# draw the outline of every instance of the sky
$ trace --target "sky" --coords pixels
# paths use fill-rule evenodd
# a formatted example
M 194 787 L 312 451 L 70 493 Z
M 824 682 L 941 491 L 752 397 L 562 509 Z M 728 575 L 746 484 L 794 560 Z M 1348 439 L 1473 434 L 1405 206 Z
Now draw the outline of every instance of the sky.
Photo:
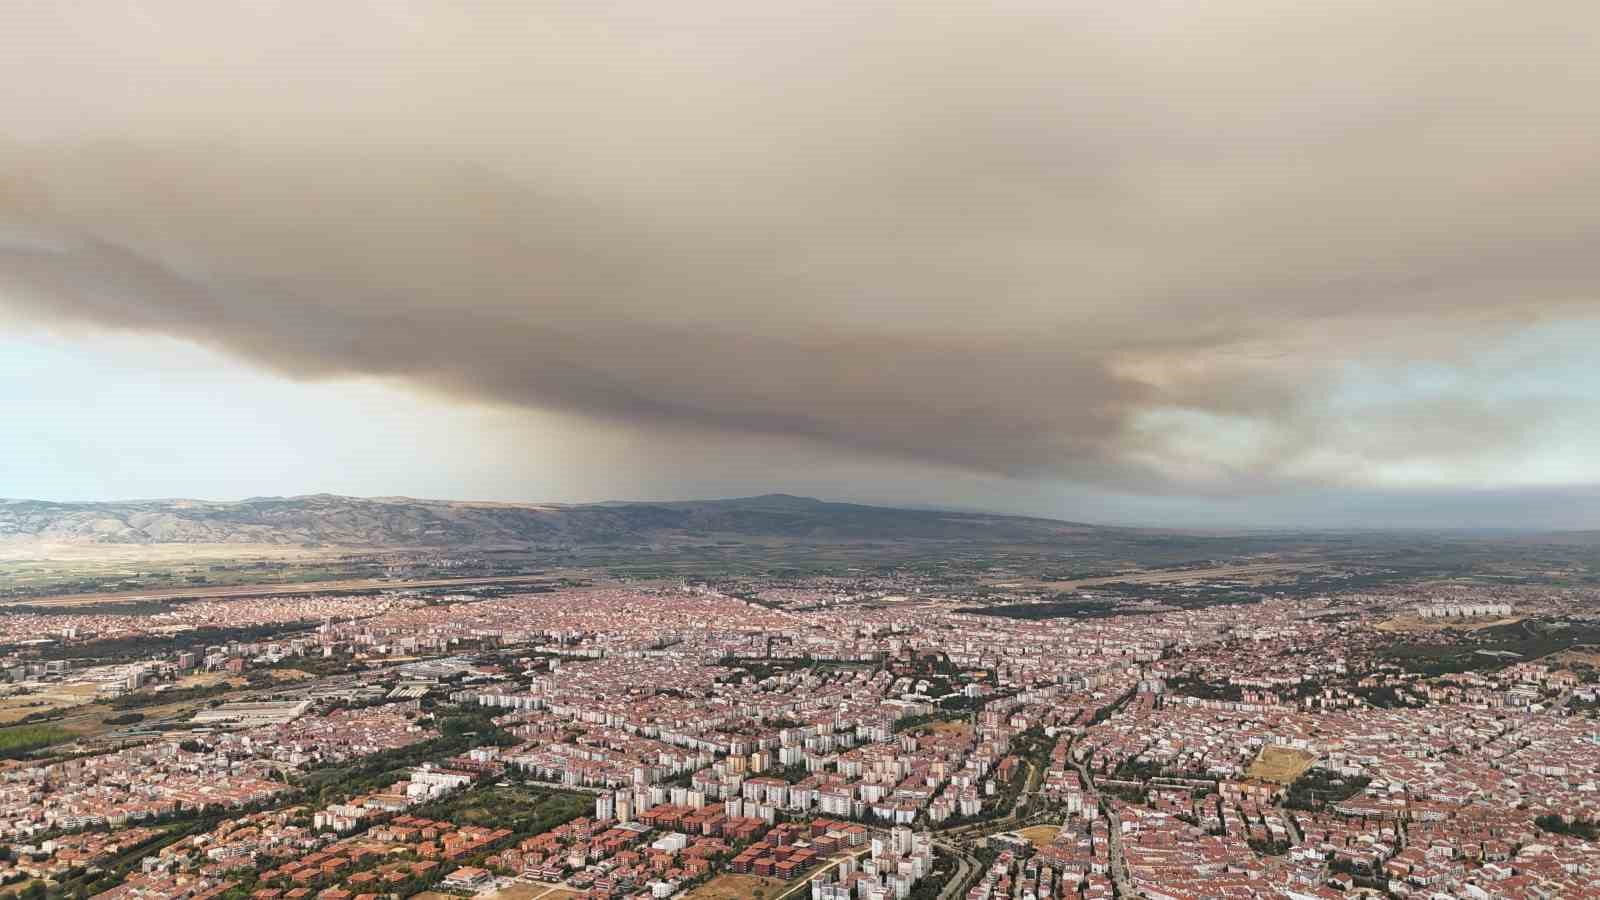
M 17 4 L 0 16 L 0 496 L 74 500 L 337 493 L 507 500 L 667 499 L 786 492 L 867 502 L 985 509 L 1137 525 L 1600 528 L 1600 217 L 1600 6 L 1562 0 L 1530 7 L 1476 0 L 1134 2 L 562 2 L 171 3 Z

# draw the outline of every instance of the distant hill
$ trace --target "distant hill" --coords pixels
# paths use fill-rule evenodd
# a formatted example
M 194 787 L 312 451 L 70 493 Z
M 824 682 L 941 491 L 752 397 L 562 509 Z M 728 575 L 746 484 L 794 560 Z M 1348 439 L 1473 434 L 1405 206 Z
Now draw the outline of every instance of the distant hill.
M 61 542 L 117 544 L 207 543 L 340 545 L 358 547 L 581 545 L 630 544 L 692 538 L 784 539 L 823 542 L 903 540 L 952 540 L 1043 545 L 1119 532 L 1108 528 L 1038 518 L 878 507 L 780 495 L 721 500 L 579 504 L 521 504 L 438 501 L 403 498 L 359 498 L 325 495 L 255 498 L 234 502 L 179 500 L 67 503 L 27 500 L 0 500 L 0 541 L 43 540 Z

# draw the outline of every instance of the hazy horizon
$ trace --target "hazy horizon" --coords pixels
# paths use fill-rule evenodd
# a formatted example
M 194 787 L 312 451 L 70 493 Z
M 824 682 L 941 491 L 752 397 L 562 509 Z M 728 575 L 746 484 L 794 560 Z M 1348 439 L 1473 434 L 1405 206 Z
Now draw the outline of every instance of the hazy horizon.
M 1497 524 L 1494 518 L 1475 518 L 1486 512 L 1454 505 L 1462 498 L 1452 495 L 1441 513 L 1438 497 L 1421 498 L 1417 501 L 1425 515 L 1447 515 L 1451 520 L 1419 521 L 1406 518 L 1419 510 L 1391 510 L 1390 515 L 1400 514 L 1400 520 L 1378 525 L 1364 519 L 1315 523 L 1216 520 L 1206 511 L 1205 518 L 1192 521 L 1119 519 L 1113 514 L 1104 518 L 1046 514 L 1014 509 L 953 504 L 925 503 L 793 493 L 788 491 L 699 496 L 609 497 L 562 499 L 531 497 L 454 497 L 389 494 L 356 495 L 314 490 L 301 492 L 228 497 L 185 496 L 72 498 L 0 496 L 0 503 L 29 502 L 76 505 L 188 502 L 208 504 L 234 504 L 265 500 L 290 500 L 325 497 L 359 500 L 479 505 L 576 507 L 589 505 L 714 502 L 782 497 L 826 503 L 905 509 L 917 511 L 1030 517 L 1096 526 L 1159 530 L 1163 528 L 1186 531 L 1365 532 L 1499 532 L 1513 534 L 1573 533 L 1598 530 L 1595 526 L 1580 524 Z M 1522 504 L 1524 497 L 1502 498 L 1501 503 Z M 1491 499 L 1485 509 L 1493 510 L 1496 506 Z M 1600 502 L 1600 492 L 1590 500 Z

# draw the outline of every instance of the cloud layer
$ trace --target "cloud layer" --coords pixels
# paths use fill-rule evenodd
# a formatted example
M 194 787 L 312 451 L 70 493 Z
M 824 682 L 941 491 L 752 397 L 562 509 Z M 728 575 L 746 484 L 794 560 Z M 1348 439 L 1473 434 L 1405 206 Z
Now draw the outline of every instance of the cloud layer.
M 1600 417 L 1548 353 L 1600 328 L 1600 115 L 1600 11 L 1591 4 L 1391 1 L 1324 5 L 1246 0 L 1205 3 L 948 2 L 588 3 L 163 4 L 142 9 L 42 3 L 0 13 L 0 306 L 31 317 L 179 337 L 300 379 L 381 376 L 445 395 L 681 434 L 759 436 L 858 457 L 997 476 L 1163 492 L 1233 493 L 1291 485 L 1497 485 L 1600 479 L 1548 442 Z

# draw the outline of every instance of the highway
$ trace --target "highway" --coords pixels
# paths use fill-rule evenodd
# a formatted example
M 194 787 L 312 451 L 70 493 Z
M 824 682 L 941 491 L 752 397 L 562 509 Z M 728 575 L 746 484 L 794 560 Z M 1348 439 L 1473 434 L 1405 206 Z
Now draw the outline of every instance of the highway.
M 937 848 L 954 857 L 958 863 L 958 871 L 945 885 L 936 900 L 949 900 L 965 894 L 969 883 L 977 873 L 978 862 L 964 851 L 953 845 L 941 841 L 934 844 Z

